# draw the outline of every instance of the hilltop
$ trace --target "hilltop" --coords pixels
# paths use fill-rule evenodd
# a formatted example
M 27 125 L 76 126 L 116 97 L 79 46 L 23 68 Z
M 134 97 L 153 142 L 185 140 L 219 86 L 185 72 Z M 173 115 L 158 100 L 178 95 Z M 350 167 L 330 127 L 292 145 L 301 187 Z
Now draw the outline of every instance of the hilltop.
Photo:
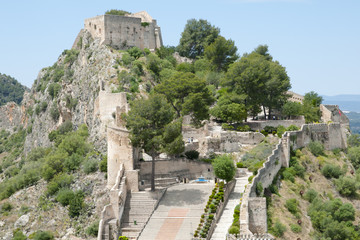
M 0 73 L 0 106 L 4 105 L 8 102 L 12 101 L 18 104 L 20 104 L 23 98 L 24 92 L 29 90 L 28 88 L 20 84 L 17 80 L 10 76 L 3 74 Z

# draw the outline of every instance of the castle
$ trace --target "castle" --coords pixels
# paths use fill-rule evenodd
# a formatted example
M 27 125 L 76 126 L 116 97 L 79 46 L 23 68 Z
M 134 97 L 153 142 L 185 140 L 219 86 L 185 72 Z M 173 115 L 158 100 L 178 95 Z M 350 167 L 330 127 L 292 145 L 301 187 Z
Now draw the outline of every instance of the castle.
M 122 16 L 118 15 L 108 15 L 108 14 L 85 19 L 84 24 L 84 29 L 90 32 L 93 38 L 100 38 L 102 44 L 109 45 L 118 49 L 126 49 L 132 47 L 137 47 L 141 49 L 147 48 L 151 51 L 153 51 L 157 48 L 159 48 L 163 45 L 161 32 L 160 28 L 157 24 L 156 20 L 151 17 L 146 11 L 135 13 Z

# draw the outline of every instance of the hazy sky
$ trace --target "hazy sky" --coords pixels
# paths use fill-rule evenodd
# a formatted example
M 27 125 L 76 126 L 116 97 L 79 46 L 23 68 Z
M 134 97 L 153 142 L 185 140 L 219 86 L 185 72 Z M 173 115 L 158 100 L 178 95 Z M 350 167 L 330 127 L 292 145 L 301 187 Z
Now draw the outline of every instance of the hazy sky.
M 121 9 L 133 12 L 145 10 L 156 20 L 161 28 L 164 44 L 177 46 L 187 20 L 192 18 L 208 20 L 211 24 L 219 27 L 223 36 L 234 40 L 240 54 L 251 51 L 260 44 L 265 44 L 269 46 L 270 54 L 286 68 L 292 84 L 292 90 L 301 94 L 312 90 L 324 95 L 351 94 L 360 94 L 360 0 L 354 0 L 195 0 L 168 1 L 132 0 L 128 1 L 104 0 L 99 1 L 85 0 L 67 0 L 55 1 L 35 0 L 11 1 L 0 0 L 0 72 L 13 76 L 22 83 L 30 87 L 41 68 L 52 65 L 64 49 L 70 49 L 77 34 L 83 26 L 83 19 L 103 14 L 108 9 Z

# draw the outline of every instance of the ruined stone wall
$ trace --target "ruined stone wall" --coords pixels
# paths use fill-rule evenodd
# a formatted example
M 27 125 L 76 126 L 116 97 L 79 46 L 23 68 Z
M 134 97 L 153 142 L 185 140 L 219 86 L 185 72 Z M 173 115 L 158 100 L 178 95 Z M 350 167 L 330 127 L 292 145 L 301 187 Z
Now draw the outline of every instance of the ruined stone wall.
M 156 178 L 173 177 L 177 177 L 181 178 L 186 177 L 190 179 L 194 179 L 201 176 L 201 175 L 206 178 L 213 178 L 213 170 L 211 164 L 185 159 L 176 159 L 172 160 L 166 160 L 156 161 L 155 170 Z M 151 164 L 150 160 L 149 162 L 140 162 L 140 180 L 151 180 Z
M 217 134 L 213 134 L 209 136 L 199 139 L 199 151 L 201 156 L 205 156 L 215 152 L 221 152 L 226 153 L 239 152 L 242 145 L 252 145 L 259 144 L 265 137 L 264 135 L 258 132 L 246 132 L 226 131 L 222 131 Z
M 248 204 L 249 212 L 249 227 L 251 232 L 255 234 L 256 233 L 262 234 L 267 232 L 267 217 L 266 202 L 266 198 L 260 198 L 257 197 L 253 198 L 249 198 Z
M 300 119 L 288 120 L 276 120 L 258 121 L 254 121 L 243 123 L 243 125 L 248 125 L 252 130 L 256 130 L 260 131 L 264 129 L 267 126 L 277 127 L 281 125 L 285 127 L 286 128 L 290 126 L 290 125 L 294 125 L 300 128 L 304 123 L 305 125 L 305 120 L 303 116 L 302 116 L 298 118 Z

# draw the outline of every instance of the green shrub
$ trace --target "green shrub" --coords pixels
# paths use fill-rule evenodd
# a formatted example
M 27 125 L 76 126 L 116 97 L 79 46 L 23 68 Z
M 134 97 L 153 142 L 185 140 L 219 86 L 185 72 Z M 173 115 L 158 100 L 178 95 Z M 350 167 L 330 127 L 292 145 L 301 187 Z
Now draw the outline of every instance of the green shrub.
M 52 77 L 52 78 L 55 83 L 60 81 L 60 80 L 64 75 L 64 69 L 63 67 L 59 67 L 57 66 L 54 70 Z
M 307 148 L 308 147 L 311 153 L 315 156 L 325 155 L 324 154 L 324 147 L 322 143 L 318 141 L 312 141 L 308 144 Z
M 86 230 L 87 231 L 85 231 L 88 236 L 97 237 L 98 233 L 99 223 L 99 221 L 96 221 L 92 223 Z
M 54 238 L 53 234 L 51 232 L 47 231 L 43 231 L 39 230 L 40 231 L 37 231 L 33 237 L 33 240 L 53 240 Z
M 263 192 L 263 187 L 261 182 L 257 182 L 256 185 L 256 192 L 257 196 L 261 196 Z
M 195 150 L 188 150 L 190 151 L 186 151 L 185 154 L 186 158 L 191 159 L 189 160 L 198 159 L 199 155 L 199 152 Z
M 76 153 L 73 154 L 65 159 L 64 164 L 64 168 L 69 172 L 76 170 L 79 168 L 83 160 L 83 157 L 80 155 Z
M 64 60 L 64 64 L 69 63 L 70 66 L 75 62 L 80 52 L 80 51 L 76 49 L 72 49 L 70 50 L 66 50 L 63 52 L 67 55 L 66 56 Z
M 73 96 L 70 95 L 66 95 L 64 100 L 66 104 L 66 107 L 70 110 L 76 109 L 75 108 L 78 102 L 78 100 L 71 97 Z
M 124 52 L 121 59 L 122 63 L 126 66 L 128 66 L 136 59 L 130 55 L 130 54 L 126 52 L 125 54 Z
M 15 229 L 13 232 L 13 236 L 12 240 L 25 240 L 27 239 L 26 235 L 24 235 L 22 231 L 18 228 L 19 229 Z
M 51 83 L 48 87 L 48 89 L 47 90 L 52 99 L 57 97 L 58 94 L 61 88 L 61 85 L 57 83 Z
M 100 163 L 99 164 L 99 168 L 101 172 L 107 172 L 107 156 L 104 156 Z
M 255 176 L 256 175 L 252 175 L 248 178 L 248 182 L 251 183 L 253 179 Z
M 50 115 L 53 120 L 56 121 L 59 119 L 60 113 L 56 102 L 53 102 L 53 103 L 50 109 Z
M 130 14 L 130 12 L 122 10 L 112 9 L 111 10 L 107 10 L 105 13 L 105 15 L 116 15 L 123 16 L 129 14 Z
M 306 200 L 307 200 L 311 203 L 318 195 L 318 193 L 313 189 L 309 189 L 305 194 L 304 196 Z
M 275 235 L 277 237 L 282 237 L 284 233 L 286 230 L 286 226 L 281 223 L 282 222 L 276 221 L 273 227 L 272 226 L 272 231 L 273 235 Z
M 341 167 L 339 166 L 334 165 L 330 164 L 326 164 L 321 170 L 322 174 L 327 178 L 339 178 L 343 173 Z
M 300 233 L 302 230 L 301 226 L 300 226 L 296 224 L 290 224 L 291 231 L 295 233 Z
M 292 198 L 294 199 L 288 199 L 285 204 L 285 206 L 288 210 L 288 211 L 294 215 L 295 215 L 299 212 L 298 205 L 299 207 L 299 203 L 296 199 Z
M 240 232 L 240 230 L 238 226 L 232 226 L 230 227 L 228 232 L 230 233 L 228 234 L 232 234 L 236 236 L 237 238 L 237 236 Z
M 237 129 L 237 131 L 243 132 L 247 132 L 251 131 L 251 128 L 247 125 L 242 125 L 244 126 L 239 126 Z
M 0 213 L 3 214 L 7 212 L 10 212 L 13 208 L 12 204 L 8 202 L 6 202 L 2 204 Z
M 245 167 L 243 163 L 244 162 L 237 162 L 236 164 L 237 168 L 244 168 Z
M 85 161 L 83 165 L 83 169 L 86 174 L 91 174 L 89 173 L 96 172 L 98 169 L 98 161 L 95 159 L 89 159 Z
M 137 47 L 133 47 L 127 50 L 127 51 L 131 57 L 134 57 L 132 58 L 137 59 L 141 57 L 142 55 L 143 57 L 143 53 L 142 50 Z
M 56 201 L 60 203 L 62 206 L 66 206 L 70 204 L 70 202 L 75 196 L 75 194 L 71 189 L 67 188 L 61 188 L 58 192 L 57 196 L 56 197 Z
M 286 127 L 286 131 L 295 131 L 299 130 L 299 127 L 298 127 L 294 125 L 290 125 L 287 129 Z
M 293 167 L 289 167 L 291 168 L 286 168 L 282 173 L 283 178 L 286 180 L 290 181 L 294 183 L 295 181 L 296 172 L 295 171 Z
M 344 177 L 342 177 L 336 180 L 335 181 L 336 188 L 338 192 L 342 195 L 347 197 L 351 196 L 355 196 L 357 189 L 357 184 L 355 178 L 354 178 L 346 176 Z
M 222 125 L 222 129 L 227 130 L 234 130 L 234 126 L 230 125 L 226 123 L 223 123 Z
M 49 195 L 53 195 L 58 192 L 61 188 L 66 188 L 70 187 L 71 183 L 73 182 L 73 178 L 72 176 L 65 173 L 61 173 L 63 174 L 56 175 L 48 184 L 46 193 Z
M 119 236 L 118 240 L 130 240 L 125 236 Z
M 81 191 L 77 191 L 75 194 L 74 198 L 70 200 L 69 206 L 68 211 L 69 209 L 69 216 L 73 218 L 79 216 L 84 208 L 85 207 L 84 198 L 84 193 Z
M 355 219 L 355 210 L 352 204 L 350 203 L 347 203 L 343 204 L 335 211 L 334 215 L 334 219 L 340 222 L 343 221 L 354 221 Z
M 40 106 L 40 110 L 43 112 L 45 112 L 48 106 L 48 103 L 44 101 L 43 101 Z
M 304 178 L 304 177 L 306 170 L 303 166 L 298 163 L 294 165 L 293 168 L 295 172 L 296 175 L 302 178 Z
M 265 126 L 263 130 L 267 132 L 267 133 L 271 133 L 275 132 L 276 133 L 277 132 L 277 128 L 272 126 Z
M 284 126 L 280 125 L 277 127 L 277 135 L 280 139 L 284 133 L 285 133 L 286 129 Z
M 185 62 L 178 64 L 176 67 L 176 71 L 185 72 L 194 72 L 194 68 L 193 64 L 186 62 Z

